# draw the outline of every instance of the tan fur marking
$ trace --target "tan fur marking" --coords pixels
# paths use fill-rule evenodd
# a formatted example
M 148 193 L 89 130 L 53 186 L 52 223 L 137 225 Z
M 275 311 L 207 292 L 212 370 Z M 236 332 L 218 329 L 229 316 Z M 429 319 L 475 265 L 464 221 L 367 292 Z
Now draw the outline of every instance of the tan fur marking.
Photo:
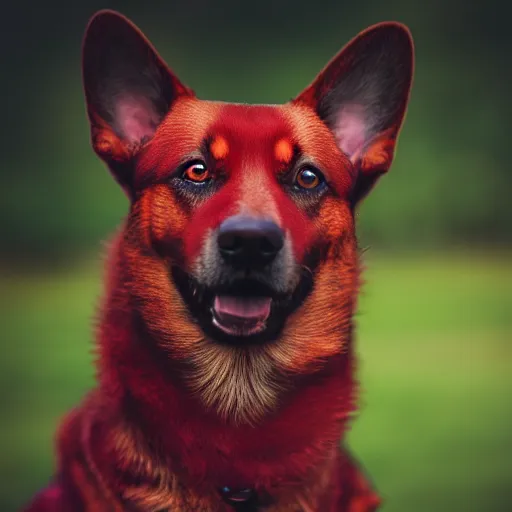
M 187 224 L 188 218 L 179 203 L 175 200 L 174 196 L 167 185 L 163 184 L 159 184 L 151 189 L 151 225 L 153 238 L 157 240 L 162 241 L 167 238 L 172 239 L 180 238 Z
M 265 349 L 250 351 L 242 349 L 232 349 L 211 344 L 206 344 L 198 348 L 193 356 L 196 365 L 196 371 L 191 381 L 192 388 L 198 393 L 207 407 L 215 408 L 221 416 L 235 423 L 254 423 L 275 406 L 279 389 L 274 383 L 274 366 Z
M 274 149 L 275 159 L 284 164 L 289 164 L 293 156 L 293 150 L 291 142 L 287 139 L 283 138 L 283 139 L 278 140 Z
M 364 154 L 361 155 L 361 162 L 360 166 L 362 171 L 365 172 L 385 171 L 390 167 L 393 157 L 396 140 L 392 137 L 393 133 L 393 129 L 389 129 L 381 134 L 373 141 Z
M 229 146 L 227 141 L 224 137 L 220 136 L 216 136 L 212 142 L 210 146 L 210 150 L 214 159 L 221 160 L 226 158 L 229 152 Z

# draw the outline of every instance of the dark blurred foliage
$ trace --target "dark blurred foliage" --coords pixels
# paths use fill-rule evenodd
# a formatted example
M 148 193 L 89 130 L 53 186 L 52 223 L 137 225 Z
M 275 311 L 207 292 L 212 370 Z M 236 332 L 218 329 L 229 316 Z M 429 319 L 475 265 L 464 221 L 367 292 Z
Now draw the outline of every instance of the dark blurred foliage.
M 341 46 L 366 26 L 390 18 L 409 24 L 416 42 L 417 69 L 411 104 L 392 172 L 384 178 L 362 208 L 360 227 L 363 243 L 385 248 L 440 248 L 456 245 L 504 245 L 512 243 L 510 192 L 512 181 L 508 158 L 512 33 L 509 27 L 510 2 L 494 0 L 471 2 L 456 0 L 414 2 L 403 0 L 351 2 L 271 1 L 245 2 L 238 0 L 181 0 L 162 2 L 107 1 L 55 2 L 11 2 L 2 4 L 2 79 L 0 85 L 2 104 L 0 180 L 1 254 L 5 258 L 43 261 L 98 249 L 98 241 L 111 232 L 127 210 L 127 201 L 89 147 L 89 134 L 83 104 L 80 74 L 80 45 L 87 19 L 98 9 L 108 7 L 121 11 L 139 25 L 177 74 L 203 98 L 245 102 L 274 103 L 287 101 L 305 87 Z

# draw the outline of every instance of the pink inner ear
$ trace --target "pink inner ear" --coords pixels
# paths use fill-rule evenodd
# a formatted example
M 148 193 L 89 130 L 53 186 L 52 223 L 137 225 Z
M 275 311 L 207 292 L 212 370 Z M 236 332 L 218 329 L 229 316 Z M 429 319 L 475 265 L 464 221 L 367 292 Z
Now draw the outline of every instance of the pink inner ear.
M 366 128 L 364 112 L 364 107 L 360 105 L 344 105 L 340 109 L 334 131 L 339 146 L 342 151 L 347 154 L 352 162 L 356 161 L 359 157 L 362 149 L 366 141 Z
M 159 118 L 150 101 L 143 97 L 125 96 L 117 100 L 116 109 L 116 126 L 121 133 L 123 138 L 131 143 L 140 142 L 145 138 L 153 136 L 159 121 Z

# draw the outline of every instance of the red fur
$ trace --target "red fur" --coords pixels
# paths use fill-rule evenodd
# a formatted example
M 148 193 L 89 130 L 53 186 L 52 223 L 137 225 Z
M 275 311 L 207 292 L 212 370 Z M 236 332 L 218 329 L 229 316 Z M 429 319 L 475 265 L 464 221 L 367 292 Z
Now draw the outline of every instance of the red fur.
M 339 115 L 344 105 L 324 105 L 331 98 L 346 98 L 342 77 L 357 65 L 356 50 L 371 60 L 386 35 L 405 60 L 412 49 L 398 24 L 375 26 L 349 44 L 296 100 L 282 106 L 249 106 L 200 101 L 173 75 L 141 33 L 119 15 L 105 10 L 90 23 L 84 46 L 84 80 L 93 145 L 131 198 L 130 214 L 110 249 L 106 280 L 106 297 L 100 312 L 97 336 L 98 358 L 98 386 L 64 421 L 57 436 L 58 469 L 54 483 L 41 493 L 26 510 L 32 512 L 179 510 L 183 512 L 228 510 L 217 491 L 223 487 L 255 489 L 262 497 L 271 496 L 273 503 L 261 504 L 270 512 L 330 511 L 372 512 L 380 501 L 340 441 L 357 406 L 352 321 L 359 285 L 359 267 L 353 208 L 379 175 L 389 168 L 408 97 L 412 64 L 398 77 L 395 103 L 382 109 L 378 134 L 372 132 L 370 103 L 357 120 L 357 157 L 342 150 L 355 141 L 340 140 Z M 194 275 L 213 230 L 229 217 L 239 213 L 269 219 L 282 228 L 291 245 L 289 266 L 313 273 L 314 286 L 302 305 L 290 314 L 272 349 L 214 349 L 217 345 L 198 327 L 169 273 L 170 267 Z M 280 388 L 270 410 L 263 411 L 255 422 L 234 420 L 206 401 L 194 385 L 201 371 L 224 356 L 254 373 L 271 366 L 272 383 L 253 381 L 271 396 L 270 384 Z M 330 191 L 316 200 L 295 197 L 281 181 L 296 155 L 322 170 Z M 172 190 L 180 165 L 200 157 L 206 160 L 209 174 L 224 184 L 206 198 Z M 134 62 L 144 68 L 141 73 L 128 62 L 116 69 L 118 60 L 103 61 L 102 45 L 117 42 L 116 35 L 126 39 L 126 46 L 117 47 L 117 59 L 124 59 L 127 46 L 134 52 Z M 137 105 L 119 105 L 119 98 L 133 97 L 132 81 L 136 80 Z M 307 267 L 315 250 L 318 255 L 313 268 Z M 230 387 L 246 384 L 231 376 Z M 105 69 L 118 70 L 114 82 Z

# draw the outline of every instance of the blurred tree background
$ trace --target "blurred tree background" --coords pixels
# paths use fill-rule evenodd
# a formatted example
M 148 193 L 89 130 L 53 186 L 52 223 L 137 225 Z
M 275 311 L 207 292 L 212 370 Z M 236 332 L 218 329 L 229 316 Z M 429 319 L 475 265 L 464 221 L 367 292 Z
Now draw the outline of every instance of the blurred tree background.
M 89 322 L 100 287 L 99 243 L 113 231 L 128 208 L 125 197 L 90 148 L 80 77 L 80 44 L 88 18 L 99 8 L 114 8 L 131 18 L 146 34 L 172 68 L 201 98 L 243 102 L 274 103 L 287 101 L 305 87 L 341 46 L 366 26 L 386 19 L 406 22 L 415 37 L 417 65 L 411 103 L 392 171 L 381 181 L 360 210 L 359 231 L 363 246 L 370 246 L 368 284 L 361 307 L 360 330 L 365 411 L 354 427 L 353 442 L 386 498 L 385 511 L 470 511 L 505 510 L 511 482 L 512 412 L 509 405 L 512 320 L 511 229 L 509 146 L 512 33 L 508 26 L 512 6 L 503 0 L 409 2 L 404 0 L 346 2 L 205 0 L 170 0 L 166 2 L 104 1 L 84 0 L 80 2 L 13 2 L 2 5 L 1 53 L 3 74 L 0 86 L 2 109 L 0 168 L 0 315 L 4 356 L 0 361 L 0 510 L 14 510 L 48 479 L 52 469 L 51 440 L 58 419 L 92 384 Z

